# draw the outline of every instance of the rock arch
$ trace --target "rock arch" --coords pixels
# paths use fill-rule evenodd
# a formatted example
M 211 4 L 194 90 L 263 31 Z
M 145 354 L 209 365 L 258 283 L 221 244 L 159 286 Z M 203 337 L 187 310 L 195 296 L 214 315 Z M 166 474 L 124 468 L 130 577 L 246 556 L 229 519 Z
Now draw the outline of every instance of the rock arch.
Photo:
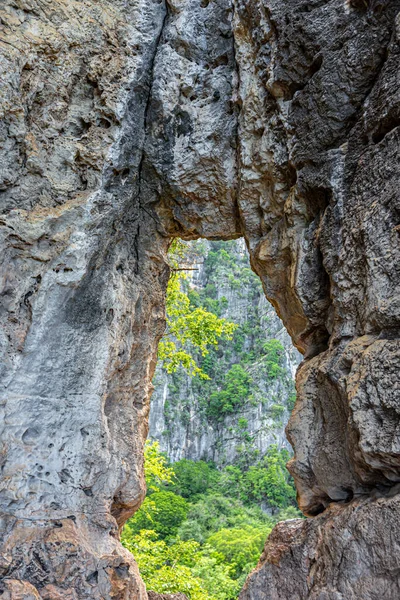
M 118 542 L 118 528 L 140 504 L 144 494 L 142 455 L 157 345 L 164 328 L 163 301 L 168 274 L 165 256 L 170 237 L 246 238 L 253 266 L 296 345 L 307 357 L 297 375 L 299 398 L 288 429 L 296 454 L 291 465 L 302 509 L 315 519 L 279 525 L 271 536 L 259 566 L 242 591 L 242 599 L 302 598 L 399 598 L 399 401 L 398 392 L 399 332 L 398 72 L 400 3 L 303 0 L 173 0 L 61 1 L 54 6 L 38 0 L 5 0 L 0 10 L 1 126 L 0 168 L 1 244 L 1 378 L 0 597 L 15 599 L 147 598 L 134 561 Z

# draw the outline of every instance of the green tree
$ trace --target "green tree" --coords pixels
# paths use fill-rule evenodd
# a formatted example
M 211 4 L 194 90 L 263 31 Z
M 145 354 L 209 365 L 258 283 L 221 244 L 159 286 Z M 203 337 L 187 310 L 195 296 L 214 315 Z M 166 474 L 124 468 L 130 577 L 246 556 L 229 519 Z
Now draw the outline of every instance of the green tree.
M 229 565 L 223 563 L 224 557 L 214 551 L 211 551 L 207 548 L 199 559 L 194 565 L 191 571 L 194 576 L 200 579 L 202 586 L 211 597 L 215 595 L 218 600 L 234 600 L 238 595 L 242 586 L 242 582 L 234 579 L 234 569 Z
M 185 593 L 192 600 L 218 600 L 213 596 L 209 595 L 202 585 L 201 580 L 192 573 L 191 568 L 197 560 L 199 551 L 199 544 L 193 541 L 185 542 L 179 541 L 171 545 L 159 539 L 156 533 L 150 530 L 144 530 L 136 534 L 129 532 L 125 534 L 123 541 L 125 547 L 132 552 L 138 564 L 142 576 L 146 584 L 147 589 L 160 593 Z
M 195 462 L 187 459 L 182 459 L 174 464 L 175 478 L 174 482 L 171 487 L 174 492 L 186 498 L 191 498 L 196 495 L 203 494 L 214 484 L 219 480 L 219 473 L 213 464 L 208 463 L 204 461 L 199 461 Z
M 162 539 L 166 539 L 175 536 L 181 523 L 185 520 L 189 507 L 187 501 L 183 498 L 171 492 L 165 491 L 160 491 L 152 494 L 145 499 L 141 508 L 128 522 L 126 526 L 132 534 L 139 534 L 141 530 L 153 530 Z
M 168 373 L 174 373 L 181 365 L 190 376 L 199 376 L 204 379 L 209 379 L 208 375 L 197 364 L 194 353 L 198 353 L 203 357 L 207 356 L 210 347 L 217 347 L 220 339 L 231 339 L 237 326 L 200 306 L 193 305 L 188 294 L 184 289 L 183 284 L 187 279 L 187 274 L 179 267 L 185 256 L 185 244 L 176 240 L 172 243 L 169 255 L 172 269 L 167 289 L 166 304 L 166 313 L 167 329 L 159 345 L 159 357 Z
M 220 488 L 221 492 L 232 497 L 239 499 L 242 501 L 246 499 L 246 494 L 244 493 L 243 480 L 244 472 L 238 466 L 234 465 L 229 465 L 221 472 Z
M 168 466 L 166 457 L 160 452 L 159 445 L 157 441 L 152 442 L 148 439 L 145 444 L 144 455 L 144 465 L 145 477 L 148 491 L 154 492 L 160 490 L 161 485 L 172 483 L 174 476 L 174 470 Z
M 228 564 L 234 571 L 236 577 L 249 572 L 257 563 L 267 536 L 270 532 L 272 528 L 266 528 L 262 529 L 249 526 L 245 526 L 241 528 L 222 529 L 212 535 L 207 539 L 206 543 L 217 551 L 223 558 L 224 562 Z
M 208 416 L 215 419 L 220 419 L 227 415 L 233 413 L 243 406 L 250 396 L 250 392 L 251 378 L 248 372 L 239 364 L 234 364 L 226 374 L 223 389 L 217 392 L 213 392 L 210 396 L 207 412 Z
M 266 537 L 277 520 L 299 516 L 299 511 L 288 502 L 294 491 L 285 468 L 285 463 L 289 456 L 287 451 L 273 446 L 261 462 L 247 470 L 233 466 L 227 467 L 220 472 L 211 464 L 202 461 L 198 463 L 189 460 L 179 461 L 174 468 L 168 466 L 166 459 L 159 450 L 158 444 L 149 442 L 146 446 L 146 477 L 150 493 L 139 511 L 129 520 L 122 533 L 122 543 L 134 554 L 148 589 L 161 593 L 183 592 L 192 600 L 235 600 L 247 574 L 256 564 Z M 274 518 L 265 515 L 257 504 L 266 500 L 272 505 L 287 506 Z M 187 494 L 187 500 L 175 493 L 171 489 Z M 161 486 L 169 486 L 169 491 L 163 490 Z
M 266 503 L 272 507 L 282 509 L 295 504 L 296 493 L 293 480 L 286 468 L 286 464 L 290 456 L 286 449 L 280 449 L 275 445 L 271 445 L 265 456 L 256 464 L 244 470 L 234 465 L 226 467 L 221 474 L 219 485 L 221 491 L 237 498 L 247 504 L 255 503 L 259 504 Z
M 209 535 L 218 531 L 224 528 L 240 528 L 244 526 L 251 526 L 255 528 L 263 529 L 266 527 L 272 527 L 274 520 L 270 517 L 262 512 L 258 505 L 245 505 L 238 499 L 229 495 L 223 495 L 219 492 L 210 490 L 207 494 L 201 497 L 194 503 L 190 507 L 187 518 L 182 524 L 177 534 L 184 540 L 194 539 L 202 544 Z
M 283 367 L 285 356 L 285 351 L 283 346 L 279 340 L 271 339 L 266 342 L 263 346 L 263 351 L 265 355 L 265 359 L 264 360 L 268 375 L 269 380 L 274 380 L 284 373 Z
M 275 420 L 280 418 L 284 415 L 285 409 L 286 408 L 282 405 L 278 404 L 272 404 L 270 408 L 271 415 Z
M 296 494 L 292 478 L 286 468 L 286 463 L 289 458 L 289 453 L 284 449 L 279 450 L 276 445 L 271 445 L 261 464 L 256 466 L 251 466 L 245 474 L 245 487 L 247 497 L 252 498 L 259 502 L 266 501 L 270 506 L 278 508 L 285 508 L 295 503 Z

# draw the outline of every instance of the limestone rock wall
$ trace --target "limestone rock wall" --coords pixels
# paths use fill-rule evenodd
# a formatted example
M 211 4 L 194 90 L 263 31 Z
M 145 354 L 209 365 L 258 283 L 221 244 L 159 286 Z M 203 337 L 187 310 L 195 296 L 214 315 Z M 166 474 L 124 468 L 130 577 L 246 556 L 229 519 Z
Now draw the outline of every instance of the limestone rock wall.
M 1 85 L 1 194 L 1 375 L 0 594 L 14 598 L 147 598 L 133 559 L 119 544 L 118 526 L 141 504 L 145 491 L 142 464 L 142 448 L 147 429 L 148 402 L 157 342 L 163 330 L 163 297 L 168 275 L 162 256 L 167 243 L 158 235 L 152 215 L 141 208 L 141 169 L 145 115 L 151 80 L 151 69 L 166 8 L 157 2 L 50 2 L 34 1 L 2 2 L 0 8 Z
M 399 493 L 394 497 L 355 502 L 345 507 L 333 504 L 323 515 L 315 519 L 286 521 L 277 525 L 266 544 L 260 563 L 246 583 L 240 595 L 240 600 L 258 600 L 262 598 L 277 600 L 291 598 L 326 599 L 375 600 L 383 596 L 392 599 L 400 596 L 400 581 L 398 577 L 399 560 L 397 555 L 398 541 L 391 533 L 398 528 L 399 510 Z
M 253 267 L 297 346 L 307 357 L 297 373 L 298 401 L 287 430 L 296 452 L 290 468 L 296 480 L 300 505 L 314 520 L 278 526 L 242 595 L 245 599 L 399 598 L 397 484 L 400 480 L 398 363 L 399 351 L 399 69 L 399 0 L 168 0 L 3 0 L 0 7 L 0 87 L 1 367 L 0 597 L 58 599 L 147 598 L 134 561 L 118 542 L 118 527 L 139 506 L 144 493 L 142 457 L 157 342 L 164 328 L 163 300 L 168 274 L 164 259 L 170 236 L 246 239 Z
M 287 432 L 295 447 L 295 458 L 290 468 L 297 482 L 301 507 L 309 514 L 316 514 L 332 501 L 347 499 L 381 484 L 388 487 L 398 480 L 398 441 L 389 423 L 398 419 L 398 396 L 392 381 L 391 370 L 396 361 L 398 314 L 398 192 L 399 163 L 394 154 L 398 151 L 398 99 L 390 91 L 399 52 L 395 2 L 379 9 L 359 10 L 336 2 L 328 5 L 297 3 L 298 13 L 292 15 L 293 3 L 270 3 L 265 30 L 269 29 L 270 50 L 266 60 L 266 98 L 274 105 L 273 118 L 278 119 L 284 131 L 289 164 L 295 168 L 295 177 L 281 210 L 260 241 L 249 232 L 250 247 L 256 243 L 253 258 L 257 270 L 265 282 L 266 291 L 275 301 L 297 344 L 305 347 L 308 360 L 298 373 L 299 401 Z M 371 427 L 365 423 L 367 407 L 371 401 L 375 406 L 374 411 L 391 413 Z M 378 354 L 392 365 L 384 370 L 378 363 Z M 272 143 L 272 153 L 282 150 L 282 135 L 279 143 Z M 296 309 L 297 300 L 302 305 L 303 317 Z M 278 177 L 272 176 L 273 185 L 280 186 Z M 367 440 L 373 428 L 377 438 Z M 383 441 L 390 436 L 390 449 Z M 373 386 L 381 389 L 373 394 Z

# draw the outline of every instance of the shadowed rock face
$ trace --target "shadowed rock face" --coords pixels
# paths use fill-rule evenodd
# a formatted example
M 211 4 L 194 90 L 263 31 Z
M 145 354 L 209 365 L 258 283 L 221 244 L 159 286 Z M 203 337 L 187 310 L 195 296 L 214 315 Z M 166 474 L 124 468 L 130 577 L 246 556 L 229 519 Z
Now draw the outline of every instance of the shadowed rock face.
M 307 356 L 297 375 L 299 397 L 287 431 L 296 453 L 291 465 L 302 509 L 315 519 L 278 525 L 242 594 L 242 599 L 398 599 L 399 563 L 398 488 L 400 465 L 398 364 L 399 360 L 399 84 L 400 2 L 359 2 L 306 0 L 160 0 L 59 0 L 4 0 L 0 8 L 0 223 L 1 235 L 0 348 L 1 472 L 0 495 L 0 597 L 7 599 L 145 599 L 147 595 L 132 557 L 119 544 L 118 529 L 140 504 L 144 495 L 142 457 L 157 344 L 164 327 L 164 297 L 168 274 L 165 257 L 170 237 L 231 239 L 244 235 L 254 268 L 296 345 Z
M 356 501 L 346 506 L 333 505 L 317 518 L 305 521 L 295 520 L 279 523 L 270 536 L 258 566 L 247 581 L 240 595 L 241 600 L 257 600 L 267 598 L 271 600 L 295 599 L 374 600 L 384 597 L 394 599 L 400 596 L 398 541 L 391 533 L 398 527 L 399 511 L 399 495 L 390 498 Z

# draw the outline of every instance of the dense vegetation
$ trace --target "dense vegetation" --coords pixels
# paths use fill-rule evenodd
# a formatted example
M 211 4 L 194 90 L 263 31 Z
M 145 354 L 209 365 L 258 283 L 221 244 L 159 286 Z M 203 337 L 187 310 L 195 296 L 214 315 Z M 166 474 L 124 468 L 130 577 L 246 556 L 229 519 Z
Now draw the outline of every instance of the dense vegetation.
M 165 402 L 164 411 L 167 423 L 179 419 L 183 423 L 188 414 L 180 391 L 189 375 L 201 422 L 215 430 L 225 430 L 237 440 L 234 464 L 184 460 L 169 464 L 166 456 L 161 453 L 157 442 L 147 443 L 145 453 L 145 468 L 148 494 L 141 508 L 126 524 L 122 537 L 123 544 L 134 554 L 148 589 L 161 593 L 183 592 L 192 600 L 232 600 L 237 597 L 247 575 L 257 562 L 266 538 L 278 520 L 299 516 L 296 506 L 293 482 L 285 466 L 290 452 L 273 444 L 261 456 L 245 415 L 249 408 L 263 406 L 266 426 L 282 430 L 282 421 L 294 400 L 293 382 L 286 366 L 285 348 L 269 329 L 268 316 L 260 309 L 261 285 L 248 266 L 247 258 L 236 245 L 213 242 L 207 248 L 174 242 L 170 254 L 172 272 L 167 291 L 167 331 L 160 345 L 159 356 L 163 368 L 169 375 L 169 396 L 176 404 Z M 206 285 L 194 286 L 184 267 L 193 263 L 191 252 L 203 259 Z M 239 313 L 228 309 L 233 297 L 232 292 L 240 299 L 245 310 Z M 229 300 L 220 292 L 226 290 Z
M 162 406 L 165 424 L 163 435 L 165 440 L 172 439 L 178 428 L 188 428 L 194 413 L 198 431 L 214 430 L 215 444 L 208 454 L 222 464 L 232 463 L 232 453 L 246 467 L 260 459 L 260 438 L 279 439 L 295 399 L 294 383 L 288 364 L 288 355 L 282 341 L 274 338 L 282 327 L 272 309 L 265 301 L 260 280 L 249 268 L 249 260 L 243 244 L 237 242 L 201 242 L 173 245 L 170 260 L 173 270 L 168 289 L 167 300 L 168 333 L 161 344 L 160 367 L 168 372 L 168 394 Z M 193 280 L 191 271 L 181 270 L 187 267 L 196 269 L 201 264 L 199 280 Z M 224 442 L 228 436 L 232 440 L 229 449 Z M 200 375 L 193 377 L 188 383 L 188 375 Z M 158 386 L 164 385 L 165 376 Z M 164 448 L 169 444 L 161 441 Z
M 208 375 L 198 364 L 197 359 L 204 358 L 209 354 L 209 348 L 218 348 L 218 343 L 220 339 L 230 340 L 237 326 L 211 311 L 207 307 L 194 304 L 190 300 L 185 282 L 188 278 L 184 269 L 180 266 L 185 260 L 190 248 L 183 243 L 175 240 L 170 248 L 169 257 L 172 268 L 167 290 L 166 303 L 167 329 L 159 345 L 159 357 L 168 373 L 175 373 L 180 367 L 191 376 L 198 376 L 202 379 L 209 379 Z
M 122 537 L 123 544 L 134 554 L 148 589 L 163 593 L 185 592 L 191 600 L 231 600 L 236 598 L 247 574 L 256 564 L 267 537 L 276 521 L 300 515 L 295 506 L 295 491 L 285 465 L 289 455 L 285 449 L 280 450 L 275 446 L 271 447 L 261 463 L 246 470 L 233 466 L 219 470 L 211 463 L 182 460 L 171 466 L 159 451 L 157 443 L 148 443 L 145 452 L 145 465 L 148 494 L 142 507 L 128 522 L 124 529 Z M 276 512 L 273 517 L 265 510 L 269 509 Z

